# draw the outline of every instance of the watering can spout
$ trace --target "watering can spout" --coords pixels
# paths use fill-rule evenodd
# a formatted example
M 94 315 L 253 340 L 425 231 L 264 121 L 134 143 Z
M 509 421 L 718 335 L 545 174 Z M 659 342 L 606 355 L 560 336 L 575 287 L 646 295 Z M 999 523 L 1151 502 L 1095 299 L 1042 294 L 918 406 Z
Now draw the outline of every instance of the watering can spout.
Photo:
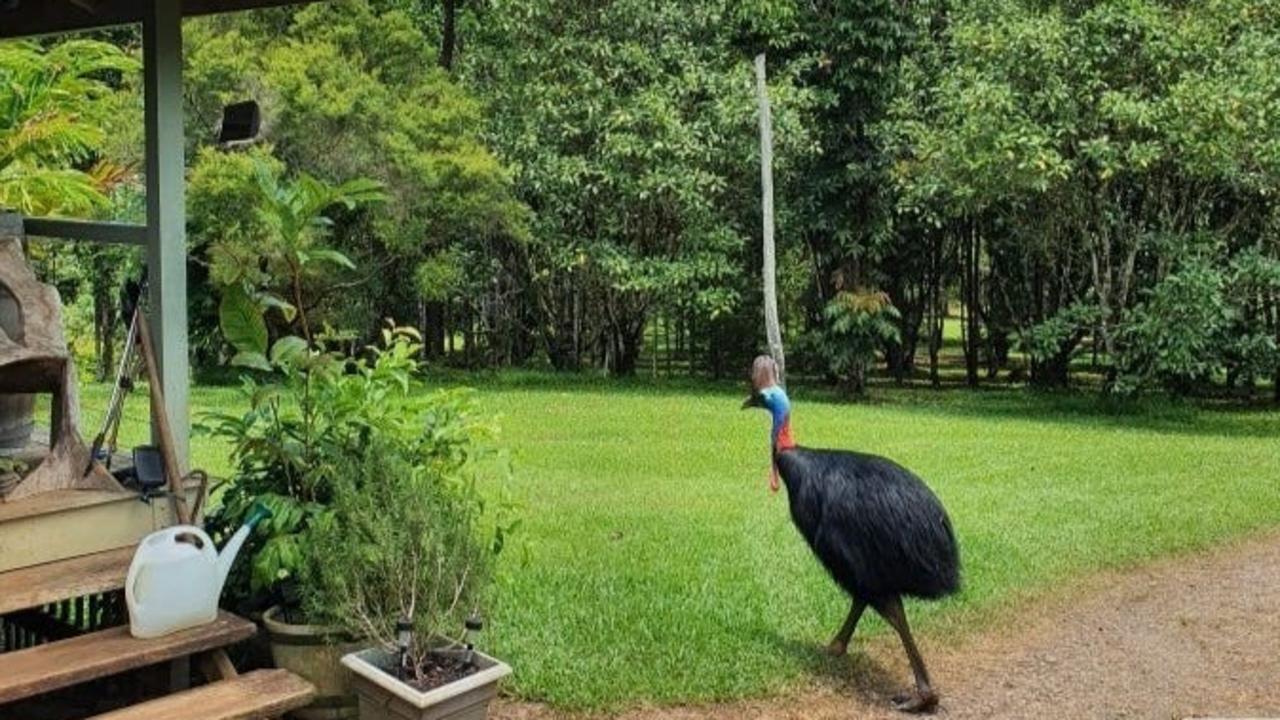
M 255 502 L 249 511 L 243 524 L 225 545 L 219 553 L 217 562 L 218 586 L 220 590 L 224 586 L 230 570 L 243 544 L 256 525 L 263 520 L 271 516 L 271 510 L 260 502 Z

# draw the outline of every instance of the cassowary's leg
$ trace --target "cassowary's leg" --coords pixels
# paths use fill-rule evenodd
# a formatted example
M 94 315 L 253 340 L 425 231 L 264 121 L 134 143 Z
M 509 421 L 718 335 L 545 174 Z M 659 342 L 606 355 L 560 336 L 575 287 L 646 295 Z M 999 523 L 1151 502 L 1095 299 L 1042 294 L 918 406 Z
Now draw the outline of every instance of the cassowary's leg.
M 932 688 L 928 673 L 918 649 L 911 634 L 904 609 L 899 596 L 878 602 L 875 606 L 876 610 L 899 634 L 915 676 L 916 688 L 914 692 L 904 694 L 894 698 L 894 704 L 897 710 L 909 712 L 927 712 L 935 708 L 938 702 L 938 697 Z
M 847 654 L 848 645 L 853 635 L 860 618 L 867 607 L 867 603 L 855 597 L 850 611 L 843 625 L 827 647 L 827 654 L 837 657 Z

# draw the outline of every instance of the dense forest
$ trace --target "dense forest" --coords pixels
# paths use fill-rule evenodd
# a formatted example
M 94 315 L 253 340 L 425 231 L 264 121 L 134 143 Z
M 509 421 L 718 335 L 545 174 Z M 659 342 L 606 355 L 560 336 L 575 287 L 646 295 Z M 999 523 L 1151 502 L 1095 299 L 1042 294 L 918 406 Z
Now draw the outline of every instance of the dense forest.
M 232 360 L 218 323 L 227 308 L 250 303 L 267 310 L 271 331 L 360 345 L 390 318 L 420 327 L 433 362 L 472 367 L 538 366 L 626 375 L 660 353 L 667 371 L 717 376 L 738 374 L 761 347 L 759 150 L 751 59 L 765 52 L 774 114 L 781 312 L 791 368 L 862 393 L 869 374 L 939 385 L 944 344 L 957 343 L 962 383 L 1023 382 L 1047 388 L 1085 382 L 1109 393 L 1280 393 L 1280 3 L 1269 0 L 916 0 L 598 0 L 570 3 L 494 0 L 338 0 L 187 21 L 186 57 L 193 359 L 202 368 Z M 0 143 L 0 205 L 26 212 L 137 218 L 141 212 L 140 35 L 128 28 L 88 38 L 0 45 Z M 135 261 L 126 250 L 44 243 L 31 250 L 74 308 L 105 372 L 120 331 L 114 292 Z M 263 141 L 228 149 L 215 142 L 222 107 L 248 98 L 263 107 Z M 33 174 L 38 158 L 79 168 L 79 177 Z M 41 118 L 47 137 L 28 131 Z

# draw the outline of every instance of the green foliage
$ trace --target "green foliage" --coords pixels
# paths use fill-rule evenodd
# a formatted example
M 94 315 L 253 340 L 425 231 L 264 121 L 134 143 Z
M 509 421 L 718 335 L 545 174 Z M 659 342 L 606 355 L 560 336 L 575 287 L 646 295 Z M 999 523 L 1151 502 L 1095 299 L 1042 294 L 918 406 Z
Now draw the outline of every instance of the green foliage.
M 1034 325 L 1016 336 L 1015 340 L 1018 348 L 1024 352 L 1033 365 L 1054 362 L 1071 353 L 1078 344 L 1081 337 L 1097 324 L 1099 316 L 1097 307 L 1086 304 L 1078 303 L 1058 311 L 1051 317 Z
M 235 579 L 229 597 L 239 600 L 276 592 L 281 582 L 297 578 L 311 558 L 307 534 L 319 514 L 332 511 L 336 484 L 357 481 L 346 475 L 368 460 L 373 445 L 388 461 L 449 477 L 472 453 L 471 443 L 483 434 L 483 427 L 470 418 L 458 397 L 439 397 L 424 406 L 415 399 L 418 346 L 411 331 L 388 328 L 378 346 L 367 348 L 365 356 L 353 359 L 320 349 L 309 349 L 299 337 L 277 340 L 269 359 L 260 358 L 274 372 L 264 379 L 242 378 L 243 414 L 211 413 L 203 421 L 205 432 L 230 444 L 233 471 L 217 509 L 207 524 L 223 536 L 235 531 L 255 501 L 263 501 L 273 512 L 246 546 L 245 570 Z
M 755 292 L 742 275 L 750 229 L 758 226 L 755 107 L 749 63 L 732 49 L 726 21 L 736 6 L 723 1 L 690 4 L 621 0 L 596 6 L 531 3 L 502 5 L 490 12 L 461 70 L 488 102 L 493 143 L 514 170 L 516 192 L 535 213 L 531 239 L 522 269 L 534 299 L 539 337 L 556 367 L 579 367 L 590 343 L 598 342 L 607 369 L 620 375 L 634 371 L 645 324 L 653 311 L 664 306 L 709 319 L 741 310 L 743 295 Z M 773 92 L 778 128 L 780 165 L 806 148 L 807 136 L 797 111 L 806 101 L 783 71 Z
M 783 324 L 797 347 L 796 367 L 826 367 L 820 336 L 831 330 L 826 308 L 847 287 L 881 287 L 894 298 L 898 336 L 884 356 L 896 379 L 909 379 L 925 349 L 936 359 L 944 314 L 961 307 L 967 380 L 1029 377 L 1037 385 L 1065 384 L 1082 369 L 1107 389 L 1167 388 L 1204 393 L 1223 383 L 1244 393 L 1276 375 L 1280 293 L 1264 269 L 1280 260 L 1280 131 L 1280 40 L 1273 3 L 1263 0 L 1172 3 L 1161 0 L 1041 1 L 752 0 L 748 2 L 461 3 L 448 68 L 440 67 L 442 4 L 387 0 L 339 0 L 192 20 L 186 45 L 193 346 L 198 366 L 229 360 L 219 327 L 221 297 L 203 288 L 238 283 L 264 313 L 268 348 L 256 324 L 239 361 L 265 368 L 271 338 L 294 334 L 308 339 L 333 326 L 361 345 L 388 315 L 418 322 L 428 358 L 497 366 L 547 362 L 560 370 L 598 366 L 616 375 L 634 371 L 643 350 L 675 356 L 669 366 L 722 373 L 759 351 L 758 154 L 750 57 L 765 50 L 775 117 L 777 205 Z M 139 89 L 126 53 L 79 42 L 3 45 L 8 108 L 0 128 L 80 125 L 41 147 L 112 195 L 96 212 L 137 220 L 142 206 L 136 183 Z M 77 324 L 111 336 L 105 276 L 118 256 L 36 248 L 37 264 L 64 289 Z M 1214 349 L 1195 369 L 1152 345 L 1159 318 L 1220 302 L 1213 335 L 1176 344 Z M 208 148 L 223 104 L 247 97 L 263 106 L 265 144 L 231 153 Z M 315 216 L 306 196 L 352 177 L 381 184 L 381 202 L 350 210 L 341 201 Z M 1177 248 L 1190 242 L 1212 243 L 1203 269 L 1222 281 L 1178 289 L 1168 277 L 1185 262 Z M 85 187 L 43 192 L 45 199 L 85 206 Z M 60 69 L 49 92 L 14 91 L 45 82 L 33 68 Z
M 360 293 L 313 293 L 315 306 L 301 307 L 298 322 L 318 328 L 328 324 L 368 338 L 389 312 L 406 317 L 421 298 L 414 277 L 419 265 L 442 255 L 463 261 L 467 277 L 444 294 L 475 303 L 473 289 L 493 276 L 488 248 L 502 249 L 524 237 L 525 210 L 512 198 L 508 174 L 482 140 L 483 115 L 480 104 L 436 66 L 433 48 L 405 11 L 357 0 L 343 0 L 259 14 L 234 14 L 190 23 L 187 41 L 188 114 L 213 125 L 223 104 L 251 95 L 262 103 L 271 152 L 285 167 L 258 176 L 272 205 L 267 235 L 301 239 L 322 229 L 328 246 L 363 269 L 338 285 L 360 285 Z M 383 202 L 365 213 L 338 213 L 329 227 L 315 227 L 307 217 L 311 179 L 332 185 L 353 177 L 379 182 Z M 218 238 L 222 226 L 237 228 L 258 224 L 243 204 L 207 203 L 207 238 Z M 332 275 L 338 255 L 307 253 L 315 262 L 311 274 Z M 208 158 L 202 153 L 199 160 L 223 164 L 243 176 L 244 161 Z M 298 305 L 290 290 L 275 293 Z M 273 188 L 284 177 L 298 178 Z M 353 194 L 358 188 L 339 188 Z
M 514 527 L 503 519 L 485 529 L 486 504 L 474 483 L 471 440 L 465 437 L 466 423 L 455 400 L 434 399 L 430 434 L 425 432 L 417 448 L 383 444 L 376 438 L 335 477 L 334 494 L 328 510 L 318 518 L 308 535 L 310 561 L 303 579 L 308 616 L 374 642 L 393 653 L 397 646 L 397 622 L 405 616 L 412 622 L 414 633 L 407 664 L 420 675 L 431 652 L 443 640 L 462 640 L 464 618 L 479 609 L 502 538 Z
M 104 128 L 112 108 L 112 88 L 106 78 L 138 70 L 137 61 L 111 44 L 84 39 L 57 43 L 47 48 L 33 42 L 0 42 L 0 207 L 30 215 L 87 215 L 107 206 L 107 192 L 118 177 L 120 168 L 98 158 L 98 153 L 108 141 Z
M 329 215 L 336 210 L 350 211 L 385 200 L 381 185 L 369 179 L 352 180 L 333 186 L 304 173 L 289 181 L 280 178 L 275 164 L 257 157 L 252 164 L 255 192 L 246 198 L 253 217 L 210 246 L 210 279 L 224 291 L 219 311 L 220 325 L 228 342 L 237 350 L 240 363 L 260 367 L 264 366 L 269 332 L 262 312 L 274 307 L 289 325 L 296 320 L 302 335 L 309 343 L 315 337 L 307 315 L 315 304 L 310 295 L 324 292 L 338 281 L 332 269 L 355 270 L 355 266 L 343 253 L 326 245 L 334 224 Z M 196 186 L 209 192 L 209 200 L 221 196 L 223 167 L 229 164 L 209 155 L 211 167 L 202 177 L 207 183 Z M 243 162 L 230 163 L 232 175 L 248 169 Z
M 877 291 L 845 292 L 838 294 L 823 311 L 827 325 L 814 339 L 814 352 L 825 361 L 827 372 L 840 379 L 853 394 L 865 393 L 867 371 L 880 349 L 901 339 L 897 322 L 900 316 L 887 294 Z

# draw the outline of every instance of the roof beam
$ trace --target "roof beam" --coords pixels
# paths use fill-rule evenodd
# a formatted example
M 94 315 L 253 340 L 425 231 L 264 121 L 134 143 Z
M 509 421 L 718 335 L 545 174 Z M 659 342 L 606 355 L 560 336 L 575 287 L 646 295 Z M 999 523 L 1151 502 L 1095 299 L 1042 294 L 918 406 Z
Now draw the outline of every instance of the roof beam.
M 23 219 L 25 234 L 29 236 L 142 246 L 147 243 L 146 226 L 126 223 L 85 221 L 59 218 L 45 218 L 27 217 Z
M 147 3 L 136 0 L 18 0 L 15 7 L 0 10 L 0 39 L 61 33 L 138 23 L 142 22 Z M 303 3 L 311 0 L 186 0 L 182 4 L 182 16 L 194 16 Z

